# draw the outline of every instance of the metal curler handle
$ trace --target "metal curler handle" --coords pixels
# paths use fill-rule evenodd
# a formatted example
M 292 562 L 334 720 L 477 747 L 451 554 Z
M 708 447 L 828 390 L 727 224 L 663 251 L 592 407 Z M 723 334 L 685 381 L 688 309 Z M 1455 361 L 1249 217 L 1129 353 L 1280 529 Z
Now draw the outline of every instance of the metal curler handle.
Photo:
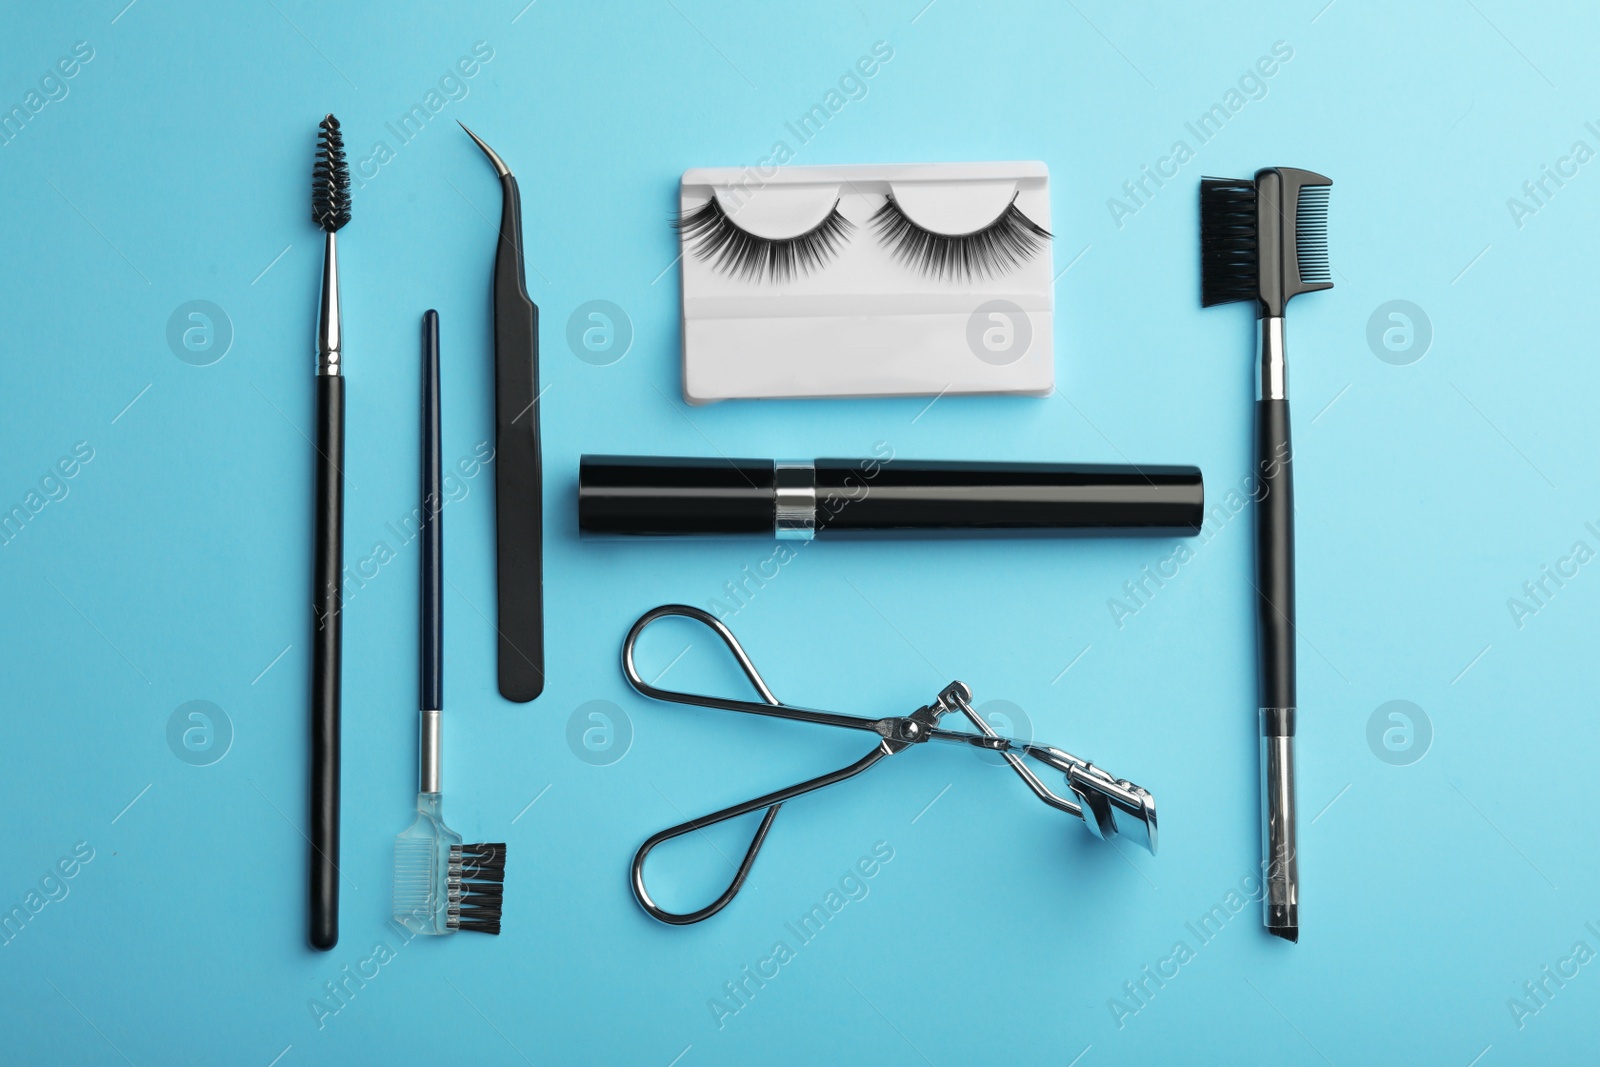
M 862 759 L 835 771 L 663 830 L 646 840 L 636 852 L 631 867 L 631 886 L 640 906 L 655 919 L 673 925 L 689 925 L 711 917 L 728 905 L 741 889 L 782 804 L 795 797 L 855 777 L 884 757 L 900 750 L 908 742 L 887 738 L 881 724 L 888 720 L 873 720 L 783 705 L 770 690 L 731 631 L 707 611 L 687 605 L 673 604 L 651 609 L 636 622 L 625 639 L 622 652 L 623 670 L 630 684 L 644 696 L 666 701 L 867 730 L 879 734 L 880 743 Z M 761 809 L 767 809 L 728 887 L 712 904 L 690 913 L 671 912 L 654 903 L 644 883 L 643 866 L 650 852 L 664 842 Z M 634 660 L 634 648 L 642 631 L 654 621 L 671 616 L 690 618 L 707 626 L 720 637 L 764 701 L 758 702 L 708 696 L 663 689 L 642 680 Z
M 622 649 L 622 663 L 625 675 L 632 686 L 643 695 L 656 699 L 694 705 L 721 707 L 723 702 L 717 698 L 662 689 L 644 681 L 638 672 L 634 660 L 634 651 L 637 640 L 648 626 L 664 617 L 677 616 L 689 618 L 702 623 L 715 632 L 730 650 L 746 676 L 768 705 L 781 704 L 761 677 L 742 647 L 729 629 L 707 611 L 687 605 L 667 604 L 650 610 L 638 619 L 627 634 Z M 745 701 L 728 701 L 733 704 L 744 705 Z M 745 710 L 740 707 L 724 710 Z
M 655 919 L 673 925 L 690 925 L 716 914 L 730 903 L 741 889 L 781 805 L 790 799 L 845 780 L 861 773 L 892 752 L 884 741 L 860 760 L 838 770 L 664 830 L 647 839 L 636 852 L 631 867 L 631 885 L 636 898 L 643 909 Z M 649 853 L 661 843 L 761 809 L 767 809 L 728 887 L 713 903 L 696 911 L 685 913 L 672 912 L 658 906 L 650 896 L 644 883 L 643 867 Z
M 775 697 L 732 632 L 719 620 L 701 608 L 680 604 L 668 604 L 653 609 L 641 616 L 629 631 L 622 648 L 622 666 L 627 680 L 641 694 L 651 698 L 670 702 L 868 731 L 888 737 L 884 724 L 893 720 L 883 719 L 876 720 L 786 705 Z M 662 618 L 671 616 L 685 617 L 701 623 L 713 631 L 729 649 L 747 678 L 762 697 L 762 702 L 687 693 L 660 688 L 642 680 L 634 661 L 635 643 L 645 628 Z

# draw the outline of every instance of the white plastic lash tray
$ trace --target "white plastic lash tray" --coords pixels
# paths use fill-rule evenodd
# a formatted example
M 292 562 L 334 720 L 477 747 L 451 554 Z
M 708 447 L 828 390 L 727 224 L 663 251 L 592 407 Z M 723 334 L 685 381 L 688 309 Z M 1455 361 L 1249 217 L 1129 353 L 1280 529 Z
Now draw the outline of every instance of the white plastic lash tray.
M 1054 388 L 1053 291 L 1048 171 L 1039 161 L 910 165 L 783 167 L 768 177 L 751 168 L 696 168 L 683 173 L 680 192 L 682 218 L 701 222 L 683 227 L 683 389 L 692 404 L 739 398 L 869 397 L 974 394 L 1049 395 Z

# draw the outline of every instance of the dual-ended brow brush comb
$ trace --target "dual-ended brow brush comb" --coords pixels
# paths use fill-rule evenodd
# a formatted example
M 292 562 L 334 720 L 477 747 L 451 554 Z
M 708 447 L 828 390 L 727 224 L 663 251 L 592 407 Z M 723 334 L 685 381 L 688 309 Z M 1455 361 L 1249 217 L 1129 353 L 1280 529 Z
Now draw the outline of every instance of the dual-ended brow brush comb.
M 419 781 L 414 824 L 395 839 L 393 917 L 417 933 L 440 935 L 466 930 L 500 933 L 506 844 L 466 844 L 442 819 L 442 539 L 441 510 L 443 506 L 439 395 L 439 340 L 437 312 L 430 310 L 423 316 L 422 499 L 420 526 L 421 558 L 421 668 Z
M 317 339 L 313 606 L 309 825 L 310 829 L 309 940 L 316 949 L 330 950 L 338 941 L 340 802 L 342 567 L 344 432 L 345 403 L 336 232 L 350 221 L 350 183 L 339 123 L 331 113 L 322 120 L 313 172 L 311 218 L 326 234 L 324 267 Z
M 1256 605 L 1258 618 L 1263 839 L 1264 923 L 1269 932 L 1292 942 L 1299 940 L 1294 759 L 1296 711 L 1292 456 L 1286 383 L 1284 319 L 1288 300 L 1301 293 L 1332 288 L 1327 245 L 1327 208 L 1331 179 L 1304 169 L 1271 168 L 1258 171 L 1253 180 L 1202 178 L 1200 199 L 1202 306 L 1254 299 L 1260 323 L 1260 354 L 1256 419 L 1256 473 L 1260 483 L 1256 506 Z

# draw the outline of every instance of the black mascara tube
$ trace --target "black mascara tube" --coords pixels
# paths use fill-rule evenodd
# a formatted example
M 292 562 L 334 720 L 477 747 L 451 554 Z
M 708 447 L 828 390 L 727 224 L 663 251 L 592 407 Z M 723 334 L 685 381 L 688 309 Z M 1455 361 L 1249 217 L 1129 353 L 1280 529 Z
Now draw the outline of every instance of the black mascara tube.
M 579 532 L 601 536 L 756 535 L 797 540 L 890 536 L 1012 536 L 1110 533 L 1197 534 L 1205 516 L 1203 481 L 1198 467 L 899 460 L 891 458 L 790 461 L 585 455 L 579 460 Z

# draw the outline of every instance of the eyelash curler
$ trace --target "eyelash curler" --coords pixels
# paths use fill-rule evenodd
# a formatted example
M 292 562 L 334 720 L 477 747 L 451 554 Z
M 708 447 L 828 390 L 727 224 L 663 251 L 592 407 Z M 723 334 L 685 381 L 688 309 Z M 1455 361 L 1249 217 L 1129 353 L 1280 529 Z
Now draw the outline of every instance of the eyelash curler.
M 634 624 L 623 643 L 622 660 L 626 679 L 641 695 L 660 700 L 863 731 L 878 735 L 878 743 L 867 755 L 845 767 L 661 831 L 645 841 L 636 852 L 631 865 L 631 885 L 641 907 L 656 920 L 673 925 L 689 925 L 711 917 L 727 906 L 740 891 L 781 806 L 792 799 L 857 776 L 884 758 L 933 739 L 999 753 L 1036 796 L 1047 805 L 1082 819 L 1092 834 L 1104 841 L 1132 829 L 1136 842 L 1155 853 L 1157 824 L 1154 797 L 1144 788 L 1113 777 L 1092 764 L 1054 747 L 1021 742 L 997 734 L 972 707 L 972 694 L 964 682 L 952 681 L 932 702 L 909 715 L 874 719 L 790 706 L 776 699 L 731 631 L 707 611 L 675 603 L 650 610 Z M 654 903 L 644 884 L 643 867 L 650 852 L 664 842 L 765 808 L 763 817 L 730 884 L 718 899 L 697 911 L 676 914 Z M 752 701 L 684 693 L 655 687 L 641 678 L 634 663 L 634 646 L 646 626 L 669 615 L 684 617 L 705 624 L 725 643 L 762 700 Z M 1028 758 L 1063 774 L 1071 797 L 1060 795 L 1045 785 L 1024 760 Z M 980 732 L 974 733 L 940 727 L 941 716 L 960 711 Z

